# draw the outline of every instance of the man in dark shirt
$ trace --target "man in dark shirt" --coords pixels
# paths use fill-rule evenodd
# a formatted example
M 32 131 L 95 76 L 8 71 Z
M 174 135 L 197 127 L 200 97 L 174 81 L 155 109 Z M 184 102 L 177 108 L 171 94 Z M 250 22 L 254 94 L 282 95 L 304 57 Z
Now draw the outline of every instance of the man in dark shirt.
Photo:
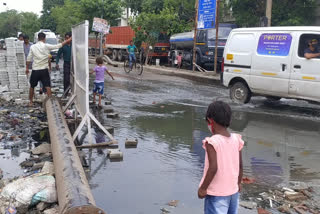
M 318 58 L 320 57 L 320 53 L 318 49 L 318 43 L 317 39 L 313 39 L 308 41 L 308 46 L 309 46 L 306 50 L 305 48 L 304 54 L 305 58 L 310 59 L 314 58 Z
M 64 77 L 64 92 L 66 93 L 70 86 L 70 75 L 71 57 L 71 43 L 68 44 L 59 49 L 56 59 L 56 69 L 59 70 L 59 62 L 61 55 L 63 55 L 64 65 L 63 63 Z M 72 37 L 70 32 L 65 34 L 65 40 L 67 40 Z

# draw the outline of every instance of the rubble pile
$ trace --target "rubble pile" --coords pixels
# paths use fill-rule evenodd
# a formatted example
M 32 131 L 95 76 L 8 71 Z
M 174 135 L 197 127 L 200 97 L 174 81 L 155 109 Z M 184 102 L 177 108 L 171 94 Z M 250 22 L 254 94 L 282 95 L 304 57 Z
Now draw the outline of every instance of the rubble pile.
M 7 49 L 5 54 L 0 54 L 0 83 L 2 88 L 1 93 L 2 91 L 2 97 L 5 97 L 6 100 L 9 101 L 13 99 L 22 100 L 28 100 L 28 90 L 29 88 L 28 83 L 28 79 L 25 73 L 26 67 L 23 43 L 22 41 L 18 41 L 14 38 L 6 38 L 5 41 Z
M 19 162 L 21 169 L 15 174 L 8 174 L 0 169 L 0 213 L 25 213 L 29 214 L 44 213 L 51 214 L 58 213 L 56 185 L 55 186 L 54 170 L 50 145 L 47 142 L 46 134 L 48 127 L 45 114 L 41 107 L 25 108 L 10 102 L 6 102 L 0 99 L 0 152 L 0 158 L 4 160 L 13 160 L 22 152 L 30 154 L 23 162 Z M 6 151 L 11 150 L 11 157 Z
M 281 188 L 278 188 L 258 193 L 254 198 L 252 194 L 243 201 L 240 202 L 240 206 L 249 209 L 257 209 L 259 214 L 269 213 L 273 213 L 277 212 L 290 214 L 297 213 L 302 214 L 306 213 L 319 214 L 320 212 L 320 206 L 319 202 L 320 196 L 320 189 L 313 185 L 312 187 L 305 183 L 299 182 L 292 182 L 290 188 L 285 187 Z M 250 188 L 249 186 L 244 188 Z

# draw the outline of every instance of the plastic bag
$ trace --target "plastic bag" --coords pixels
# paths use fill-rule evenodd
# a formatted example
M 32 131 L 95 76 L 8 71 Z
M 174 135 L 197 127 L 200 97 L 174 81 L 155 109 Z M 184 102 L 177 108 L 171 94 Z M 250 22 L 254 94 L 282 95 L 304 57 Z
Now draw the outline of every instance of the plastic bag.
M 1 194 L 4 197 L 8 199 L 14 199 L 19 202 L 25 205 L 31 205 L 31 201 L 35 204 L 41 201 L 49 203 L 53 203 L 57 202 L 57 194 L 55 184 L 55 178 L 52 176 L 31 176 L 33 177 L 22 178 L 15 181 L 5 186 Z

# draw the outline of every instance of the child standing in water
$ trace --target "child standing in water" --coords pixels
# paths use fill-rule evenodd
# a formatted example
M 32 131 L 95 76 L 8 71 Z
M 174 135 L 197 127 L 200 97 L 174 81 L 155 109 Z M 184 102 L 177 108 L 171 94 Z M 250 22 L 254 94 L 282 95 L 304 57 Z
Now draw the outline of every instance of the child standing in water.
M 98 106 L 101 107 L 102 107 L 101 102 L 102 96 L 104 92 L 104 72 L 108 72 L 107 73 L 114 81 L 114 78 L 110 72 L 108 71 L 107 67 L 103 65 L 103 59 L 100 57 L 99 56 L 96 60 L 96 66 L 90 74 L 96 73 L 96 77 L 94 82 L 93 97 L 93 102 L 95 105 L 96 101 L 96 95 L 98 91 L 99 97 L 99 102 Z
M 205 198 L 204 211 L 205 214 L 238 214 L 239 192 L 241 189 L 241 183 L 243 172 L 241 151 L 243 147 L 244 143 L 239 134 L 229 133 L 228 128 L 230 125 L 232 112 L 229 105 L 220 101 L 215 101 L 209 105 L 206 115 L 206 119 L 209 130 L 213 135 L 204 139 L 203 142 L 203 147 L 206 152 L 203 177 L 201 180 L 198 192 L 198 197 L 202 199 Z

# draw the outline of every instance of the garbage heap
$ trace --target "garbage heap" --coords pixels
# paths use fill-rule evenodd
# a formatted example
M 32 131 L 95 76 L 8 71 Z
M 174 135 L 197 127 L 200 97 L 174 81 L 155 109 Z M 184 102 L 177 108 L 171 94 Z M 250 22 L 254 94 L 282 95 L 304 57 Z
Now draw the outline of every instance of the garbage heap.
M 22 41 L 16 41 L 16 38 L 8 38 L 4 40 L 7 48 L 6 53 L 0 53 L 0 79 L 1 89 L 2 93 L 5 92 L 6 100 L 17 99 L 24 100 L 28 100 L 28 92 L 29 90 L 28 79 L 25 73 L 26 67 L 23 43 Z

